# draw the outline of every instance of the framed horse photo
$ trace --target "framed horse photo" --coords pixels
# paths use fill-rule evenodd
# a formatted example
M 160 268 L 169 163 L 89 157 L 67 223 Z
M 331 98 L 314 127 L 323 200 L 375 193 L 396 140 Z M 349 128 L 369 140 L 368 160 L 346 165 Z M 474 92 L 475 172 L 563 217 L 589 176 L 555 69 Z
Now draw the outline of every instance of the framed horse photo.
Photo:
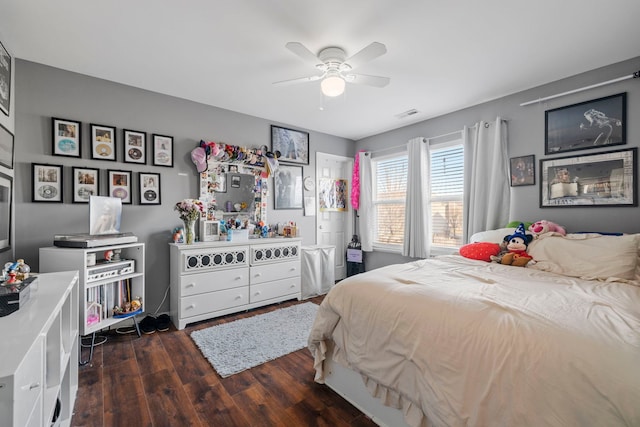
M 606 97 L 545 111 L 545 155 L 556 154 L 566 152 L 626 144 L 626 92 Z

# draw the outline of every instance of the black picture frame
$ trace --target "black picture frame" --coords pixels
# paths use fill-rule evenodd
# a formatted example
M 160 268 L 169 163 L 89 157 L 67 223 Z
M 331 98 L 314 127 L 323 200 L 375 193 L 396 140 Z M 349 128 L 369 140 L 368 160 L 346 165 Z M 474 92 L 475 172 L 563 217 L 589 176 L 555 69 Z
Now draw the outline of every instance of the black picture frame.
M 110 170 L 107 171 L 108 181 L 108 196 L 121 199 L 121 204 L 132 204 L 132 171 L 116 170 Z
M 59 165 L 32 163 L 32 202 L 57 203 L 63 203 L 63 166 Z
M 147 136 L 146 132 L 127 129 L 123 129 L 123 159 L 125 163 L 146 164 L 146 160 Z
M 139 201 L 140 205 L 161 205 L 161 175 L 157 173 L 138 172 L 139 192 Z
M 111 126 L 96 124 L 90 124 L 91 134 L 91 152 L 92 150 L 91 159 L 102 160 L 117 161 L 116 128 Z
M 526 156 L 521 156 L 510 158 L 510 185 L 513 187 L 535 185 L 535 155 L 524 155 Z
M 81 157 L 82 150 L 81 129 L 81 122 L 67 119 L 52 117 L 52 155 L 67 157 Z
M 173 167 L 174 150 L 173 145 L 173 137 L 171 136 L 157 134 L 153 134 L 152 138 L 153 152 L 153 166 Z
M 545 111 L 545 154 L 548 155 L 574 151 L 606 147 L 626 144 L 626 92 Z
M 80 167 L 74 167 L 72 169 L 72 203 L 89 203 L 91 196 L 99 196 L 99 186 L 100 180 L 99 174 L 100 170 L 96 168 Z
M 638 206 L 637 161 L 637 147 L 632 148 L 598 153 L 540 160 L 540 207 L 587 207 L 591 206 L 614 207 L 633 207 Z
M 12 170 L 14 166 L 14 156 L 15 150 L 14 135 L 10 131 L 0 124 L 0 165 L 4 166 Z
M 0 172 L 0 253 L 11 249 L 13 225 L 12 209 L 13 195 L 13 178 L 10 176 Z
M 280 164 L 274 175 L 274 209 L 279 210 L 303 209 L 303 166 L 290 166 Z
M 4 89 L 0 91 L 0 109 L 6 116 L 10 116 L 10 110 L 12 74 L 12 58 L 2 43 L 0 41 L 0 85 Z
M 271 151 L 277 155 L 279 153 L 278 162 L 295 163 L 309 165 L 309 133 L 304 131 L 297 130 L 271 125 Z

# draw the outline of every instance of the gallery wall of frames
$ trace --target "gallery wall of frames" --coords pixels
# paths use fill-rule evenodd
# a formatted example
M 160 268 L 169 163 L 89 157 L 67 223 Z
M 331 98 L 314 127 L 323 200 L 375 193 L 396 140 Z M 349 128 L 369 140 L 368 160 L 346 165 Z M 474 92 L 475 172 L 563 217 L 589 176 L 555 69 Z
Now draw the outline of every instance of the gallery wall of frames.
M 596 206 L 609 207 L 638 206 L 637 162 L 637 147 L 617 149 L 594 153 L 572 154 L 577 151 L 602 149 L 627 144 L 627 94 L 625 92 L 564 106 L 545 111 L 545 155 L 550 156 L 566 153 L 573 153 L 560 157 L 539 159 L 540 189 L 540 207 L 583 207 Z M 511 187 L 535 185 L 535 155 L 528 155 L 510 158 Z
M 105 170 L 93 167 L 71 166 L 71 186 L 66 186 L 64 179 L 64 165 L 45 163 L 31 163 L 32 202 L 57 203 L 65 203 L 65 189 L 70 189 L 72 195 L 66 199 L 74 203 L 88 203 L 91 196 L 107 196 L 120 198 L 123 204 L 133 204 L 135 200 L 139 205 L 161 205 L 161 173 L 145 172 L 135 172 L 117 167 L 109 168 Z M 118 157 L 122 158 L 123 163 L 164 167 L 173 167 L 174 159 L 174 137 L 130 129 L 118 129 L 114 126 L 92 123 L 88 125 L 89 154 L 83 157 L 83 123 L 77 120 L 51 117 L 51 152 L 53 156 L 80 158 L 118 162 Z M 106 194 L 101 194 L 101 183 L 106 179 Z

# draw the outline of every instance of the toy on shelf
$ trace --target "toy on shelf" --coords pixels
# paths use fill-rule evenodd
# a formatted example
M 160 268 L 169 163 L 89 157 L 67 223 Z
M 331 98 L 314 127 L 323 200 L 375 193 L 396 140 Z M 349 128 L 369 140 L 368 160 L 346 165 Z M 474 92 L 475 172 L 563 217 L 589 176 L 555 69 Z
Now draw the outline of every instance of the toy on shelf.
M 102 317 L 102 306 L 96 302 L 91 302 L 86 309 L 86 322 L 88 326 L 95 324 L 101 321 Z
M 19 259 L 14 262 L 10 262 L 6 263 L 2 271 L 2 275 L 1 280 L 3 285 L 9 285 L 19 283 L 25 280 L 29 277 L 30 271 L 30 266 L 25 263 L 23 259 Z
M 122 307 L 116 305 L 113 309 L 113 317 L 126 317 L 141 312 L 142 304 L 141 297 L 137 297 L 128 302 L 124 303 Z

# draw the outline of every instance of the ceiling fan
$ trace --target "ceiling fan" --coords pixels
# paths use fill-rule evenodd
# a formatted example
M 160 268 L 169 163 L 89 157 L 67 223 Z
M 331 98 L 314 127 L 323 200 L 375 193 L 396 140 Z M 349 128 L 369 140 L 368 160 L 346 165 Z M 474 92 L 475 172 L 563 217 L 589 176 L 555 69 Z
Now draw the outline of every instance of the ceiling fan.
M 288 42 L 285 47 L 316 69 L 317 73 L 309 76 L 276 82 L 273 85 L 284 85 L 317 81 L 321 80 L 321 90 L 327 96 L 333 97 L 341 95 L 344 91 L 346 83 L 362 84 L 377 87 L 384 87 L 389 84 L 391 78 L 352 73 L 352 70 L 386 53 L 386 48 L 384 44 L 376 42 L 370 44 L 352 56 L 347 58 L 344 50 L 338 47 L 328 47 L 323 49 L 316 55 L 299 42 Z

